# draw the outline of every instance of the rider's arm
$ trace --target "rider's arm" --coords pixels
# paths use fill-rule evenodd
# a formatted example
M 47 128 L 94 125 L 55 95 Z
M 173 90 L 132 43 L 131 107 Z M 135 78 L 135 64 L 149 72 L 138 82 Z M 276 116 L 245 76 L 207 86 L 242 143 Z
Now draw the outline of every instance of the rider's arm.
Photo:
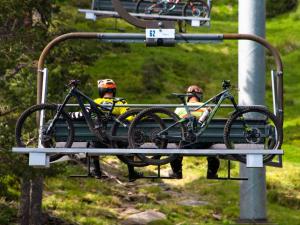
M 185 118 L 183 117 L 187 116 L 187 113 L 184 107 L 177 107 L 174 112 L 176 114 L 181 118 Z
M 113 111 L 113 114 L 116 115 L 121 115 L 125 113 L 129 110 L 127 107 L 115 107 Z M 127 104 L 127 103 L 124 99 L 123 101 L 120 101 L 115 104 L 117 105 Z M 134 118 L 135 117 L 131 116 L 126 118 L 128 121 L 132 121 Z

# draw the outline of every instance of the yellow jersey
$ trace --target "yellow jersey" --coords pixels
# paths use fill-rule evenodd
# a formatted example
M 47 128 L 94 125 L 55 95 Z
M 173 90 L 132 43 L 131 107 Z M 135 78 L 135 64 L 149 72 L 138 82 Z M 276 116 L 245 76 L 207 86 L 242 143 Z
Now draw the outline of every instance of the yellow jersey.
M 198 106 L 204 103 L 201 102 L 188 102 L 187 104 L 188 106 L 199 105 L 194 107 L 189 107 L 192 115 L 196 117 L 198 120 L 200 117 L 203 113 L 203 112 L 207 110 L 206 107 L 201 108 L 196 111 L 193 110 L 197 107 L 200 107 Z M 174 112 L 181 118 L 183 118 L 187 116 L 187 112 L 185 108 L 183 107 L 177 107 Z
M 98 98 L 94 100 L 94 102 L 101 105 L 102 104 L 113 104 L 113 99 L 109 98 Z M 128 109 L 129 108 L 123 107 L 114 107 L 113 112 L 112 110 L 112 114 L 117 115 L 117 116 L 125 113 Z M 124 100 L 116 102 L 116 105 L 125 104 L 126 104 L 128 103 Z

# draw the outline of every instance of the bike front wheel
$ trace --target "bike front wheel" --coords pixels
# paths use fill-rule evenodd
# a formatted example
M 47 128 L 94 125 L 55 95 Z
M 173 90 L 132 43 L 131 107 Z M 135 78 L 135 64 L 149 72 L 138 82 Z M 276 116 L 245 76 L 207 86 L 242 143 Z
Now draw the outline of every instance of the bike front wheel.
M 273 113 L 262 107 L 251 106 L 249 107 L 244 107 L 235 113 L 230 117 L 225 125 L 224 130 L 224 143 L 228 149 L 251 149 L 255 150 L 266 149 L 264 150 L 278 149 L 280 148 L 283 140 L 282 127 L 279 121 Z M 246 161 L 246 155 L 235 155 L 234 153 L 233 157 L 239 161 L 245 163 Z M 263 162 L 265 163 L 271 161 L 275 155 L 263 155 Z
M 15 131 L 16 141 L 18 147 L 27 147 L 36 148 L 40 147 L 49 148 L 71 148 L 74 138 L 74 129 L 72 121 L 68 114 L 63 111 L 51 130 L 46 134 L 46 130 L 56 114 L 59 106 L 54 104 L 38 104 L 40 105 L 35 105 L 29 108 L 22 113 L 17 122 Z M 54 161 L 62 157 L 64 154 L 51 154 L 50 157 L 50 161 Z M 43 114 L 43 125 L 39 130 L 40 118 Z
M 180 123 L 174 124 L 179 121 L 179 117 L 174 113 L 166 109 L 162 108 L 150 108 L 144 110 L 136 116 L 136 117 L 132 122 L 129 129 L 128 138 L 129 144 L 131 148 L 147 149 L 148 152 L 144 154 L 138 154 L 138 156 L 141 160 L 150 165 L 161 165 L 169 163 L 179 156 L 175 154 L 164 154 L 154 155 L 151 153 L 151 149 L 158 149 L 177 148 L 176 144 L 178 144 L 184 135 L 185 127 Z M 172 129 L 168 129 L 168 126 L 172 124 L 173 125 Z

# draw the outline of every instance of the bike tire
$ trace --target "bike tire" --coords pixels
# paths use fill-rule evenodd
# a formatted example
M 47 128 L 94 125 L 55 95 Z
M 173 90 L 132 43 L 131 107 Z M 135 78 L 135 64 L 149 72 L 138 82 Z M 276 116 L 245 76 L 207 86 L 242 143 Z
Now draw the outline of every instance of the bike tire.
M 16 141 L 18 147 L 33 147 L 38 147 L 38 131 L 36 127 L 37 117 L 38 119 L 37 113 L 43 110 L 47 121 L 49 114 L 49 118 L 56 113 L 59 106 L 54 104 L 40 104 L 32 106 L 24 111 L 18 119 L 16 125 L 15 133 Z M 67 129 L 62 131 L 67 132 L 67 139 L 65 143 L 62 147 L 65 148 L 69 148 L 72 146 L 74 139 L 74 127 L 71 119 L 66 112 L 62 111 L 61 120 L 64 124 Z M 63 154 L 54 154 L 50 156 L 50 161 L 55 161 L 65 155 Z M 41 144 L 46 148 L 49 147 L 55 147 L 50 145 L 54 145 L 53 139 Z M 25 142 L 27 135 L 31 142 Z M 47 128 L 47 122 L 46 120 L 43 129 Z M 31 139 L 30 135 L 34 135 Z M 36 143 L 32 143 L 35 139 Z M 53 135 L 52 139 L 53 137 L 55 139 Z
M 128 136 L 126 142 L 122 141 L 124 142 L 114 140 L 114 137 L 118 136 L 119 133 L 118 132 L 120 129 L 120 122 L 125 123 L 128 125 L 129 125 L 130 121 L 127 120 L 128 117 L 135 116 L 143 110 L 139 109 L 133 109 L 126 112 L 118 117 L 118 121 L 115 121 L 111 129 L 111 138 L 112 136 L 111 142 L 111 146 L 114 148 L 124 148 L 124 150 L 125 152 L 128 146 Z M 143 167 L 149 165 L 143 161 L 142 161 L 134 154 L 129 154 L 127 155 L 117 155 L 117 156 L 120 160 L 126 164 L 131 165 L 137 167 Z
M 144 13 L 143 9 L 142 11 L 141 9 L 141 5 L 144 3 L 149 2 L 151 1 L 139 0 L 136 5 L 135 12 L 138 13 Z
M 205 11 L 201 12 L 205 14 L 200 16 L 206 18 L 210 16 L 210 10 L 211 10 L 205 1 L 199 0 L 189 0 L 184 6 L 182 10 L 182 16 L 189 16 L 189 9 L 190 5 L 189 3 L 191 2 L 199 7 L 201 6 L 204 10 Z M 186 25 L 189 21 L 184 20 L 182 27 L 182 29 L 185 33 L 186 31 Z M 204 25 L 207 21 L 200 21 L 200 25 Z
M 224 128 L 224 143 L 228 149 L 233 149 L 239 145 L 243 147 L 259 149 L 278 149 L 281 147 L 283 140 L 283 133 L 281 124 L 277 117 L 272 113 L 265 108 L 257 106 L 251 106 L 245 107 L 233 114 L 231 116 L 227 121 Z M 243 137 L 239 137 L 239 140 L 235 139 L 234 137 L 236 134 L 234 130 L 237 126 L 238 123 L 243 123 L 244 130 L 243 133 Z M 251 118 L 255 118 L 264 118 L 264 125 L 261 125 L 261 128 L 256 124 L 251 125 Z M 235 159 L 241 162 L 246 163 L 246 155 L 232 155 Z M 270 162 L 276 155 L 263 155 L 263 162 L 265 163 Z M 269 130 L 263 130 L 264 128 L 266 129 L 266 124 Z M 249 118 L 250 115 L 250 119 L 247 120 L 247 116 Z
M 155 132 L 160 129 L 159 131 L 166 128 L 162 118 L 160 122 L 159 127 L 149 131 L 139 131 L 138 126 L 145 122 L 147 118 L 153 118 L 155 119 L 153 115 L 158 116 L 155 114 L 163 114 L 168 116 L 176 122 L 180 119 L 175 113 L 163 108 L 157 107 L 146 109 L 139 113 L 136 117 L 132 122 L 129 128 L 128 139 L 130 148 L 139 148 L 142 144 L 143 139 L 150 139 L 151 143 L 155 146 L 159 148 L 166 148 L 168 144 L 169 140 L 165 139 L 159 139 L 155 136 Z M 176 154 L 165 155 L 165 158 L 160 158 L 163 156 L 161 155 L 150 157 L 145 154 L 138 154 L 138 157 L 143 161 L 150 165 L 163 165 L 171 162 L 179 156 Z M 180 134 L 180 138 L 184 137 L 185 129 L 183 124 L 179 123 Z M 142 141 L 136 139 L 138 131 Z M 147 136 L 145 132 L 152 133 Z M 159 121 L 154 121 L 157 122 Z

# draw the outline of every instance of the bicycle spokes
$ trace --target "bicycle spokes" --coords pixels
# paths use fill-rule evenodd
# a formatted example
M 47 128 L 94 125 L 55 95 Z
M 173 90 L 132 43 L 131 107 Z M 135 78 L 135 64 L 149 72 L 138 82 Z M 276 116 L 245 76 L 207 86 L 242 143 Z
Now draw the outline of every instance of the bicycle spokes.
M 251 149 L 255 150 L 266 149 L 275 149 L 279 148 L 282 142 L 282 128 L 280 127 L 278 119 L 270 112 L 264 108 L 258 107 L 252 106 L 254 107 L 247 107 L 243 109 L 237 113 L 232 115 L 230 119 L 227 122 L 224 129 L 224 141 L 227 148 L 234 149 Z M 275 155 L 264 155 L 264 162 L 271 160 Z M 245 156 L 238 155 L 234 155 L 239 161 L 245 162 Z

